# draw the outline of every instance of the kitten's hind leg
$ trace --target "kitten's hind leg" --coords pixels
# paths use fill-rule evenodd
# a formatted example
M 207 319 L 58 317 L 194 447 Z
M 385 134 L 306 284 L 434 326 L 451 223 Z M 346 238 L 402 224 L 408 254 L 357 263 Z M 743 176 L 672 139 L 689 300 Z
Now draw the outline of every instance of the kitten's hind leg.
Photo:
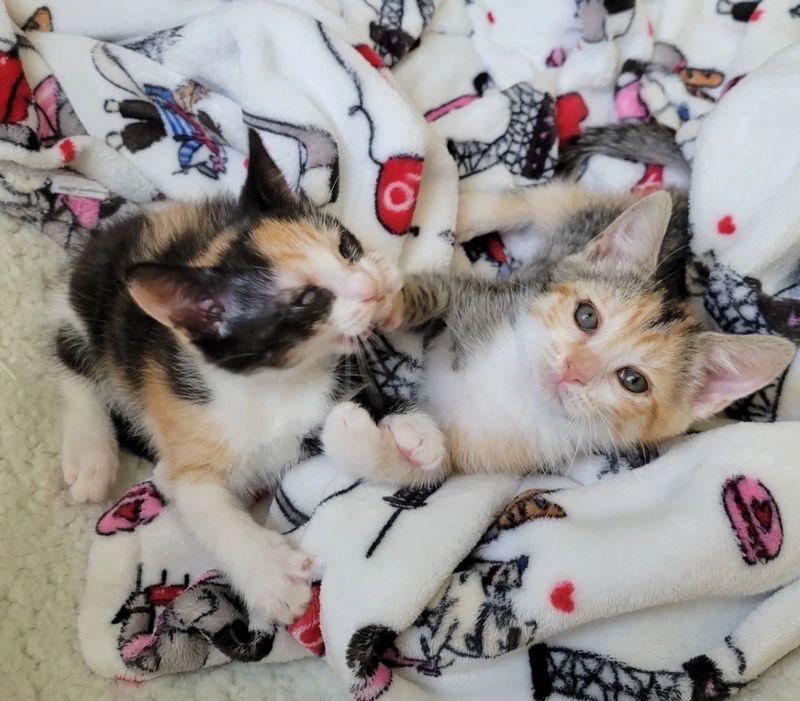
M 322 435 L 322 442 L 326 454 L 343 468 L 365 477 L 402 485 L 435 482 L 444 476 L 446 468 L 446 452 L 444 436 L 430 416 L 421 412 L 388 415 L 377 425 L 365 410 L 353 402 L 345 402 L 335 407 L 326 420 Z
M 110 414 L 95 384 L 91 381 L 66 372 L 61 382 L 63 401 L 62 467 L 65 481 L 70 488 L 71 495 L 76 502 L 96 502 L 104 500 L 115 481 L 119 465 L 119 450 Z

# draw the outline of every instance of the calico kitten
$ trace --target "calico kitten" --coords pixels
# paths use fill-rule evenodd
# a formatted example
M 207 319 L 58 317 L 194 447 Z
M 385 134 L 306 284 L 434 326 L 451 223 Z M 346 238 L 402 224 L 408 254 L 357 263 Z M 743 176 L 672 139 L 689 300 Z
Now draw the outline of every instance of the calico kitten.
M 473 277 L 430 274 L 407 277 L 389 323 L 425 334 L 427 345 L 424 361 L 424 411 L 389 417 L 376 425 L 363 410 L 351 403 L 340 404 L 328 417 L 322 436 L 326 452 L 343 465 L 399 483 L 429 482 L 453 473 L 561 470 L 577 457 L 653 443 L 685 432 L 692 422 L 710 417 L 731 402 L 761 388 L 782 372 L 795 354 L 795 346 L 783 338 L 760 335 L 729 335 L 707 331 L 694 321 L 679 294 L 668 262 L 685 240 L 685 204 L 673 212 L 670 194 L 658 191 L 642 199 L 580 196 L 576 186 L 561 183 L 505 195 L 470 198 L 461 204 L 460 223 L 483 231 L 531 226 L 532 211 L 536 213 L 534 227 L 549 235 L 530 266 L 514 279 L 489 281 Z
M 288 622 L 302 612 L 309 598 L 309 558 L 251 518 L 242 501 L 276 479 L 281 470 L 299 460 L 303 439 L 320 426 L 333 403 L 337 388 L 334 368 L 338 357 L 351 352 L 358 338 L 384 317 L 401 282 L 395 270 L 377 253 L 364 252 L 352 234 L 291 192 L 254 130 L 250 132 L 250 169 L 239 200 L 224 197 L 197 204 L 175 204 L 159 211 L 140 214 L 93 238 L 75 262 L 68 287 L 69 310 L 59 324 L 53 343 L 63 369 L 64 418 L 63 471 L 73 497 L 79 501 L 104 500 L 118 470 L 118 451 L 110 412 L 115 412 L 147 442 L 160 459 L 158 468 L 182 516 L 250 605 L 269 620 Z

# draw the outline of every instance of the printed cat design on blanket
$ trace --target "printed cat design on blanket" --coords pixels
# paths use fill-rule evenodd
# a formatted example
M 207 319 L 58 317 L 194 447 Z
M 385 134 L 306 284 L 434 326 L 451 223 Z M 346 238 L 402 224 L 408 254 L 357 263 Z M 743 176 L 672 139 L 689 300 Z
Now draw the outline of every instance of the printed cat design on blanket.
M 743 559 L 749 565 L 764 564 L 779 556 L 783 540 L 783 530 L 779 508 L 776 501 L 767 487 L 759 480 L 752 477 L 738 476 L 728 480 L 723 487 L 722 498 L 724 507 L 739 544 Z
M 741 22 L 750 22 L 754 13 L 760 4 L 760 0 L 717 0 L 716 9 L 717 13 L 723 15 L 729 15 L 734 21 Z
M 537 627 L 535 620 L 520 619 L 515 612 L 511 595 L 522 586 L 522 578 L 528 566 L 528 556 L 522 556 L 508 562 L 468 560 L 469 569 L 452 574 L 449 586 L 432 608 L 425 609 L 414 624 L 422 629 L 419 640 L 420 648 L 425 656 L 424 665 L 429 675 L 433 669 L 437 673 L 454 663 L 457 658 L 493 658 L 523 646 L 534 637 Z M 464 597 L 479 597 L 482 602 L 477 608 L 474 619 L 460 620 L 456 613 L 459 601 Z
M 588 43 L 595 43 L 606 40 L 612 40 L 627 34 L 633 22 L 636 4 L 635 0 L 577 0 L 577 14 L 582 28 L 581 32 L 582 40 Z
M 152 673 L 172 673 L 196 670 L 204 665 L 213 645 L 233 661 L 256 661 L 264 658 L 271 652 L 275 635 L 275 630 L 250 630 L 246 607 L 217 571 L 210 570 L 190 584 L 188 573 L 179 584 L 169 584 L 166 570 L 162 572 L 160 581 L 146 586 L 142 586 L 142 565 L 137 570 L 136 586 L 110 623 L 120 626 L 118 644 L 119 654 L 124 663 L 132 669 Z
M 63 186 L 59 175 L 31 169 L 26 169 L 9 164 L 0 176 L 0 201 L 4 209 L 12 215 L 41 227 L 44 233 L 56 240 L 68 250 L 80 248 L 90 235 L 90 231 L 99 225 L 100 220 L 117 212 L 124 203 L 121 198 L 111 195 L 103 188 L 79 176 L 70 176 L 74 180 L 79 181 L 86 195 L 71 195 L 60 192 Z M 33 134 L 32 130 L 19 125 L 24 130 L 20 138 Z
M 454 573 L 448 588 L 432 609 L 425 609 L 413 624 L 421 630 L 419 641 L 423 658 L 402 656 L 392 644 L 398 633 L 385 626 L 377 625 L 365 626 L 354 633 L 347 648 L 347 665 L 359 681 L 349 689 L 356 701 L 372 701 L 385 692 L 392 683 L 391 667 L 411 667 L 428 676 L 438 676 L 458 658 L 486 658 L 495 657 L 515 649 L 533 637 L 536 629 L 536 622 L 517 620 L 508 596 L 521 586 L 522 576 L 528 564 L 528 557 L 524 556 L 508 562 L 470 561 L 469 570 Z M 453 612 L 461 596 L 474 596 L 477 587 L 483 601 L 475 620 L 461 622 Z
M 336 62 L 349 76 L 356 93 L 356 103 L 348 110 L 351 116 L 366 116 L 368 131 L 368 154 L 371 161 L 380 168 L 375 188 L 375 210 L 377 218 L 385 229 L 391 234 L 399 236 L 406 234 L 410 229 L 422 179 L 424 160 L 422 156 L 415 154 L 395 154 L 382 161 L 373 154 L 375 123 L 364 104 L 364 95 L 360 77 L 337 51 L 322 24 L 317 22 L 318 29 L 327 48 Z
M 339 158 L 336 143 L 333 137 L 326 131 L 317 126 L 292 124 L 243 112 L 243 120 L 246 125 L 261 131 L 265 131 L 288 137 L 296 141 L 300 150 L 300 166 L 299 181 L 295 189 L 299 189 L 300 183 L 307 172 L 312 169 L 321 168 L 329 170 L 328 181 L 329 197 L 327 203 L 334 203 L 338 198 L 339 172 Z
M 385 65 L 390 67 L 419 45 L 419 36 L 414 37 L 403 29 L 403 24 L 405 12 L 405 0 L 382 0 L 378 11 L 378 20 L 370 22 L 369 27 L 370 38 L 374 42 Z M 424 29 L 430 21 L 436 8 L 434 0 L 416 0 L 415 4 Z
M 503 278 L 508 277 L 523 263 L 511 255 L 507 250 L 501 236 L 496 231 L 472 239 L 463 243 L 463 248 L 470 262 L 479 270 L 484 262 L 491 270 L 493 275 Z
M 561 519 L 568 516 L 562 507 L 545 496 L 550 494 L 554 490 L 548 490 L 533 488 L 518 495 L 507 505 L 481 539 L 481 544 L 486 543 L 498 537 L 502 531 L 511 530 L 538 519 Z
M 459 177 L 465 178 L 489 169 L 497 165 L 502 165 L 512 174 L 530 180 L 538 181 L 553 178 L 555 163 L 553 152 L 556 141 L 556 111 L 554 102 L 550 95 L 539 91 L 528 83 L 518 83 L 501 92 L 508 101 L 510 117 L 506 130 L 492 142 L 473 140 L 460 141 L 452 139 L 448 140 L 448 149 L 458 165 Z
M 161 62 L 164 54 L 167 50 L 179 42 L 182 37 L 181 32 L 183 27 L 178 27 L 170 28 L 155 32 L 140 39 L 125 42 L 121 45 L 128 49 L 144 55 L 155 61 Z
M 427 111 L 424 116 L 427 122 L 434 122 L 451 113 L 457 110 L 465 107 L 482 97 L 487 89 L 492 85 L 491 76 L 486 72 L 482 72 L 474 78 L 473 83 L 475 89 L 474 93 L 463 94 Z
M 356 701 L 372 701 L 378 698 L 388 689 L 392 682 L 392 671 L 382 659 L 383 655 L 388 651 L 392 643 L 397 636 L 397 632 L 385 626 L 377 625 L 369 625 L 361 628 L 354 633 L 350 639 L 346 653 L 346 664 L 358 681 L 350 686 L 350 692 Z
M 124 120 L 132 120 L 118 131 L 110 131 L 105 140 L 115 148 L 124 148 L 132 153 L 138 153 L 169 136 L 179 145 L 176 156 L 178 167 L 177 174 L 194 170 L 214 180 L 226 171 L 227 155 L 220 127 L 196 104 L 208 95 L 208 89 L 193 80 L 186 80 L 173 89 L 160 85 L 146 83 L 140 86 L 127 70 L 120 59 L 112 54 L 107 46 L 99 44 L 92 50 L 92 59 L 97 70 L 103 77 L 118 88 L 132 95 L 132 98 L 106 100 L 103 107 L 107 113 L 118 113 Z
M 63 137 L 86 133 L 72 106 L 55 77 L 51 75 L 42 80 L 33 91 L 32 107 L 37 119 L 36 135 L 41 145 L 45 147 L 50 147 Z
M 98 521 L 95 530 L 98 535 L 110 536 L 120 532 L 130 532 L 141 526 L 150 523 L 158 517 L 167 502 L 152 481 L 146 481 L 132 487 L 122 498 L 102 515 Z
M 28 18 L 22 26 L 23 31 L 33 31 L 53 32 L 53 25 L 51 11 L 47 6 L 41 6 Z
M 692 118 L 692 110 L 686 102 L 673 103 L 662 80 L 667 76 L 677 75 L 683 84 L 687 95 L 711 103 L 716 101 L 709 91 L 722 86 L 725 80 L 725 74 L 717 69 L 689 65 L 683 53 L 678 47 L 663 41 L 656 41 L 652 55 L 648 60 L 628 59 L 624 63 L 615 87 L 615 110 L 619 120 L 634 119 L 648 121 L 655 118 L 674 128 Z

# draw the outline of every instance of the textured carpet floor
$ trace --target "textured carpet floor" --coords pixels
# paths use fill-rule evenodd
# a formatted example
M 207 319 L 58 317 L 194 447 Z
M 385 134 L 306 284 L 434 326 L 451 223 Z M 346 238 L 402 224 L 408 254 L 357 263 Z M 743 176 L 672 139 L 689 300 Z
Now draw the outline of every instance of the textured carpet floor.
M 44 355 L 45 327 L 48 312 L 47 295 L 53 284 L 64 255 L 55 244 L 31 228 L 0 216 L 0 614 L 0 697 L 9 701 L 89 701 L 111 699 L 122 701 L 177 700 L 342 701 L 347 698 L 322 662 L 311 660 L 278 666 L 232 664 L 202 673 L 170 677 L 137 686 L 105 680 L 92 675 L 84 665 L 77 647 L 76 617 L 92 527 L 102 507 L 73 505 L 62 487 L 58 456 L 60 435 L 59 401 Z M 743 701 L 794 701 L 800 697 L 800 652 L 783 660 L 737 698 Z M 147 475 L 147 467 L 128 458 L 124 463 L 118 490 Z

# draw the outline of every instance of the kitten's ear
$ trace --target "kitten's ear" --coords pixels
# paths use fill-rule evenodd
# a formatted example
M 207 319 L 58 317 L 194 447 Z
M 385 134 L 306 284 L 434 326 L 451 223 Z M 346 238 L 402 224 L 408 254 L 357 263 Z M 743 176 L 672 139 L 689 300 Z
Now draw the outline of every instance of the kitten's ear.
M 701 351 L 701 382 L 691 400 L 694 418 L 700 420 L 709 418 L 737 399 L 747 396 L 760 389 L 777 377 L 793 359 L 797 350 L 793 343 L 782 337 L 757 334 L 736 335 L 711 332 L 705 332 L 700 335 Z
M 594 263 L 642 267 L 648 271 L 655 271 L 661 246 L 669 224 L 672 210 L 672 198 L 666 191 L 658 191 L 644 197 L 626 210 L 604 231 L 587 245 L 582 254 L 587 259 Z
M 288 205 L 298 205 L 299 199 L 296 194 L 292 192 L 279 168 L 268 154 L 258 133 L 252 128 L 248 130 L 249 148 L 249 161 L 247 177 L 240 198 L 240 204 L 243 209 L 254 213 L 265 214 Z
M 155 263 L 142 263 L 132 266 L 127 273 L 128 289 L 134 301 L 148 315 L 163 325 L 173 329 L 183 330 L 193 334 L 212 335 L 219 334 L 225 312 L 226 294 L 217 273 L 209 269 L 174 266 Z

